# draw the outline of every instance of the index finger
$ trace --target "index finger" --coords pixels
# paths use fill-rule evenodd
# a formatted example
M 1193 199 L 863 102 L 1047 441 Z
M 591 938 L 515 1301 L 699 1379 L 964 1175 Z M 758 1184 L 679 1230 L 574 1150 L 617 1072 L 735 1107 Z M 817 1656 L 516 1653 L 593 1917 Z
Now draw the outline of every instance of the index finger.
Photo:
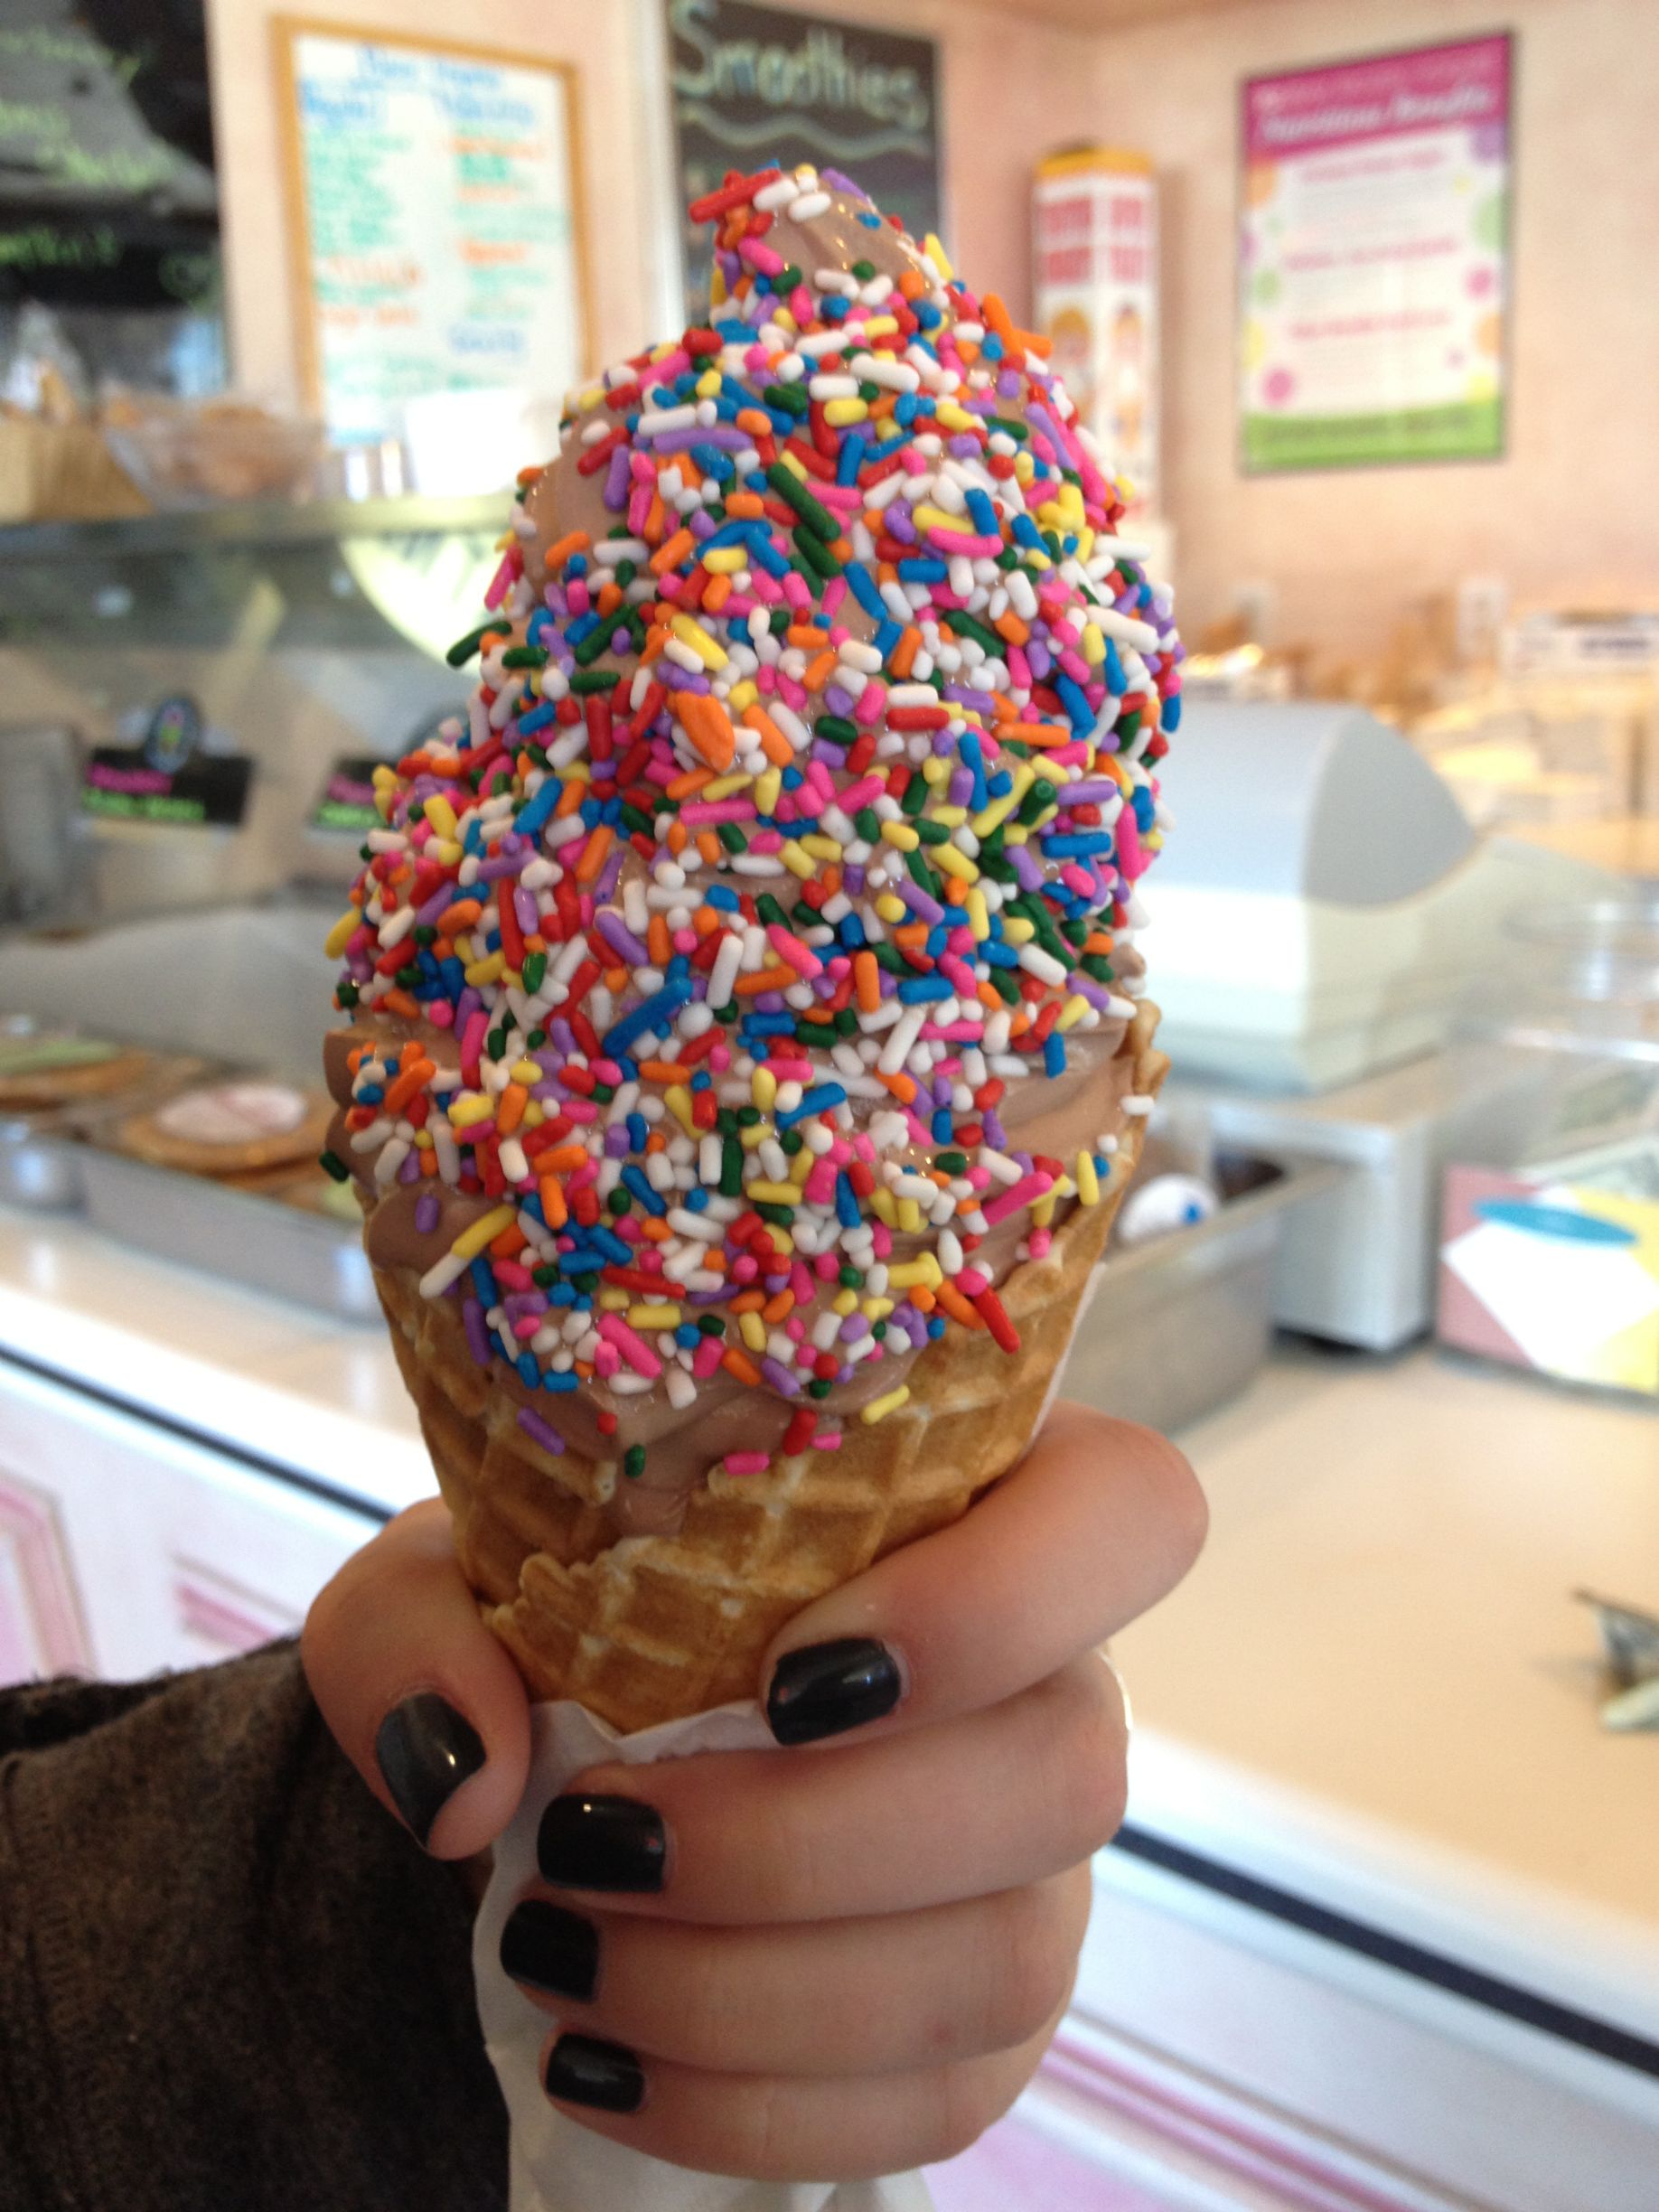
M 768 1719 L 780 1742 L 810 1743 L 866 1724 L 893 1728 L 930 1723 L 999 1702 L 1040 1681 L 1128 1624 L 1171 1589 L 1198 1555 L 1208 1514 L 1196 1478 L 1175 1446 L 1150 1431 L 1063 1401 L 1017 1467 L 951 1526 L 900 1549 L 795 1617 L 774 1643 L 763 1673 Z

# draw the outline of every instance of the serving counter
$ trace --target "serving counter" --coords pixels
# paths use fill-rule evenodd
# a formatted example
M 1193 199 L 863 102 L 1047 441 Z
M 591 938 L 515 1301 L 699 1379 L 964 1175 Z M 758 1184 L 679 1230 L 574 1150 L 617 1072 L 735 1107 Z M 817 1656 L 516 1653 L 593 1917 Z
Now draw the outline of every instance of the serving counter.
M 1283 1345 L 1245 1396 L 1182 1437 L 1213 1500 L 1212 1542 L 1186 1586 L 1118 1645 L 1139 1722 L 1129 1824 L 1098 1867 L 1098 1904 L 1071 2020 L 1017 2117 L 937 2181 L 943 2212 L 1144 2212 L 1144 2207 L 1322 2207 L 1333 2212 L 1654 2212 L 1659 2171 L 1659 1739 L 1600 1730 L 1592 1625 L 1568 1595 L 1579 1584 L 1651 1605 L 1659 1571 L 1659 1418 L 1638 1405 L 1569 1395 L 1419 1349 L 1392 1360 Z M 429 1469 L 385 1338 L 136 1255 L 79 1222 L 0 1212 L 0 1662 L 11 1674 L 77 1665 L 116 1675 L 217 1657 L 296 1625 L 314 1589 L 383 1516 L 430 1490 Z

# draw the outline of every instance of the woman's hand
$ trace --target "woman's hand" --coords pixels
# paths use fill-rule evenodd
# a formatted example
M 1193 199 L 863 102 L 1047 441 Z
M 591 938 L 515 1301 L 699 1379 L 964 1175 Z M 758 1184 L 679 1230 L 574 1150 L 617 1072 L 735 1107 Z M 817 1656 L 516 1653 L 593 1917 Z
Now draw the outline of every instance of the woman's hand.
M 1124 1803 L 1126 1724 L 1116 1682 L 1095 1647 L 1168 1591 L 1197 1554 L 1205 1524 L 1201 1493 L 1178 1452 L 1148 1432 L 1062 1404 L 1019 1468 L 954 1526 L 895 1553 L 791 1622 L 763 1670 L 773 1732 L 812 1751 L 720 1755 L 592 1770 L 547 1809 L 541 1831 L 542 1886 L 516 1907 L 502 1938 L 503 1964 L 549 2015 L 548 2093 L 588 2126 L 680 2165 L 764 2179 L 855 2179 L 953 2156 L 1010 2105 L 1034 2071 L 1068 2000 L 1090 1904 L 1089 1858 L 1116 1830 Z M 305 1630 L 305 1661 L 323 1717 L 375 1792 L 446 1858 L 480 1851 L 506 1823 L 526 1784 L 529 1737 L 526 1696 L 510 1660 L 484 1628 L 449 1554 L 444 1510 L 432 1503 L 395 1520 L 321 1595 Z

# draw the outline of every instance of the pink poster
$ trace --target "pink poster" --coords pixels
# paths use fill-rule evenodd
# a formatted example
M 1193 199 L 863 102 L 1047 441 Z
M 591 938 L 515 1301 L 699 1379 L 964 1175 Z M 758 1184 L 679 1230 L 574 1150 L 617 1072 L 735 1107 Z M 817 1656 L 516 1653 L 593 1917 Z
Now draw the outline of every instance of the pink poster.
M 1506 34 L 1251 80 L 1242 87 L 1239 364 L 1243 464 L 1253 472 L 1413 461 L 1500 457 L 1504 437 L 1512 39 Z

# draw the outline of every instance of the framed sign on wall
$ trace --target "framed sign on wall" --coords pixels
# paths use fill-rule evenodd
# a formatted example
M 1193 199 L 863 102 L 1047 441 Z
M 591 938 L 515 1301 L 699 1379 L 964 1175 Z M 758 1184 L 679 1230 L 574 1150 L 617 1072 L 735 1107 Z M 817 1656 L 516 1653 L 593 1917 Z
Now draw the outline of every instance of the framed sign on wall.
M 372 441 L 398 432 L 405 403 L 436 392 L 501 386 L 555 401 L 581 377 L 588 358 L 589 308 L 575 72 L 564 62 L 387 32 L 278 17 L 274 23 L 302 377 L 308 396 L 339 441 Z
M 743 0 L 665 0 L 670 89 L 678 155 L 678 208 L 718 186 L 728 170 L 752 171 L 774 162 L 786 169 L 806 163 L 848 174 L 920 240 L 942 228 L 939 49 L 927 38 Z M 687 226 L 683 248 L 687 313 L 695 321 L 707 314 L 711 255 L 706 227 Z
M 1249 473 L 1420 461 L 1501 458 L 1505 442 L 1513 40 L 1504 34 L 1251 80 L 1242 88 L 1239 289 L 1241 459 Z

